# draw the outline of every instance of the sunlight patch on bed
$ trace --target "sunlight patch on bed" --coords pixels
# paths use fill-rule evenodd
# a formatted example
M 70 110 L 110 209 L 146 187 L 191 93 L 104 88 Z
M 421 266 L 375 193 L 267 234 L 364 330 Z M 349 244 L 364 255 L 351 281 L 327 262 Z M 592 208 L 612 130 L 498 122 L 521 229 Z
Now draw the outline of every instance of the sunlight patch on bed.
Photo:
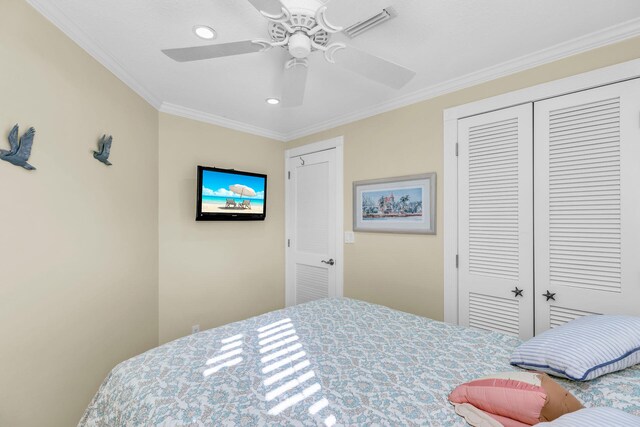
M 273 334 L 293 327 L 294 326 L 290 323 L 268 330 L 265 332 L 258 334 L 258 338 L 262 339 L 263 338 Z
M 301 351 L 289 357 L 280 360 L 267 366 L 262 369 L 262 373 L 266 374 L 280 367 L 284 366 L 307 355 L 305 351 Z
M 262 356 L 261 361 L 262 363 L 266 363 L 279 357 L 297 350 L 303 347 L 300 343 L 298 343 L 279 351 L 263 357 Z
M 300 393 L 296 394 L 277 405 L 267 412 L 271 415 L 276 415 L 307 398 L 320 391 L 321 387 L 317 382 L 315 384 L 305 389 Z
M 282 320 L 281 320 L 262 327 L 257 329 L 258 332 L 263 332 L 276 326 L 283 325 L 281 324 L 290 323 L 291 321 L 291 319 L 287 318 Z
M 326 398 L 322 398 L 322 399 L 318 401 L 309 407 L 309 412 L 311 415 L 315 415 L 317 413 L 321 410 L 328 406 L 328 401 Z
M 306 360 L 299 363 L 292 367 L 277 373 L 270 377 L 264 380 L 264 385 L 267 386 L 274 384 L 274 383 L 287 377 L 310 366 L 310 361 Z M 309 371 L 312 373 L 314 371 Z
M 268 415 L 276 415 L 300 403 L 321 391 L 321 386 L 318 381 L 297 392 L 302 387 L 316 376 L 307 357 L 306 351 L 301 351 L 302 343 L 298 342 L 283 349 L 280 348 L 293 342 L 300 340 L 290 318 L 286 318 L 257 329 L 260 349 L 259 353 L 265 355 L 261 358 L 262 368 L 262 374 L 272 374 L 264 379 L 263 383 L 267 390 L 264 398 L 268 403 L 277 399 L 283 399 L 268 411 Z M 337 422 L 335 416 L 331 414 L 320 415 L 321 411 L 327 410 L 330 402 L 322 396 L 309 406 L 308 413 L 312 416 L 324 417 L 324 426 L 331 427 Z M 300 374 L 292 379 L 286 380 L 296 374 Z M 278 385 L 279 381 L 287 381 L 282 384 Z
M 226 344 L 230 343 L 234 341 L 240 340 L 244 336 L 241 334 L 240 334 L 224 339 L 222 339 L 221 342 L 222 344 Z
M 268 402 L 280 396 L 286 392 L 298 386 L 316 376 L 313 371 L 309 371 L 295 379 L 290 381 L 275 389 L 267 393 L 265 397 Z
M 297 336 L 293 336 L 264 347 L 260 349 L 260 353 L 262 354 L 283 346 L 290 343 L 298 340 L 300 338 Z
M 326 427 L 331 427 L 335 425 L 336 423 L 336 419 L 334 415 L 329 415 L 324 421 Z
M 262 346 L 272 342 L 286 337 L 294 334 L 297 332 L 293 329 L 291 329 L 291 330 L 280 333 L 276 335 L 271 336 L 260 341 L 258 345 Z
M 210 359 L 205 363 L 208 365 L 210 365 L 237 355 L 242 353 L 244 349 L 236 349 L 218 356 L 214 357 Z
M 214 373 L 218 372 L 222 368 L 234 366 L 240 363 L 243 359 L 242 357 L 239 357 L 226 362 L 208 369 L 204 371 L 203 375 L 206 377 Z
M 243 334 L 239 334 L 234 336 L 223 339 L 220 341 L 223 345 L 218 352 L 222 353 L 207 360 L 206 365 L 212 365 L 221 362 L 219 364 L 207 369 L 203 372 L 203 376 L 207 377 L 227 367 L 231 367 L 237 365 L 243 361 L 243 357 L 236 357 L 232 359 L 231 358 L 240 354 L 243 353 L 243 348 L 237 348 L 243 345 Z
M 237 341 L 226 345 L 221 348 L 220 351 L 225 351 L 238 347 L 242 345 L 242 341 Z

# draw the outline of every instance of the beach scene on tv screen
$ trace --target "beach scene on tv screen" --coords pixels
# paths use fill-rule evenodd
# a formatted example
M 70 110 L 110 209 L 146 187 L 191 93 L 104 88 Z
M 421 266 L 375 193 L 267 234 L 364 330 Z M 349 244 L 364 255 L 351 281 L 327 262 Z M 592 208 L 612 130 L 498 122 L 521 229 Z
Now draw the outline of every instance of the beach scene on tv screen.
M 264 208 L 265 178 L 249 176 L 213 171 L 204 170 L 202 180 L 202 213 L 220 213 L 224 212 L 244 214 L 260 214 L 264 213 Z

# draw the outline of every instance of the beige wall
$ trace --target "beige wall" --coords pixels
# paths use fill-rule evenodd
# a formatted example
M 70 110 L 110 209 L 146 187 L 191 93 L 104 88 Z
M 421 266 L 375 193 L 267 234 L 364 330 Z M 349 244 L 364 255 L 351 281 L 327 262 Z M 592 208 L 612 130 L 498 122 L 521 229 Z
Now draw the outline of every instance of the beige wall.
M 160 114 L 160 233 L 160 342 L 164 342 L 189 334 L 193 324 L 200 324 L 202 330 L 284 307 L 284 202 L 283 198 L 284 164 L 284 145 L 280 142 L 174 116 Z M 267 217 L 265 221 L 234 222 L 195 222 L 196 165 L 212 166 L 268 174 L 267 201 Z
M 30 126 L 37 128 L 31 163 L 38 169 L 32 173 L 0 160 L 0 426 L 68 427 L 76 424 L 105 375 L 119 362 L 157 345 L 158 315 L 157 264 L 157 151 L 158 113 L 22 0 L 1 0 L 0 11 L 0 149 L 8 148 L 6 137 L 14 123 L 20 123 L 22 133 Z M 114 135 L 112 158 L 114 166 L 105 167 L 90 155 L 103 131 Z
M 406 107 L 290 142 L 288 148 L 341 135 L 345 138 L 345 215 L 345 230 L 352 229 L 352 181 L 404 175 L 435 171 L 438 175 L 438 235 L 434 236 L 364 233 L 356 233 L 356 244 L 345 246 L 345 296 L 366 300 L 437 319 L 443 319 L 443 219 L 443 143 L 443 109 L 455 106 L 626 61 L 640 57 L 640 37 L 592 51 L 480 85 Z

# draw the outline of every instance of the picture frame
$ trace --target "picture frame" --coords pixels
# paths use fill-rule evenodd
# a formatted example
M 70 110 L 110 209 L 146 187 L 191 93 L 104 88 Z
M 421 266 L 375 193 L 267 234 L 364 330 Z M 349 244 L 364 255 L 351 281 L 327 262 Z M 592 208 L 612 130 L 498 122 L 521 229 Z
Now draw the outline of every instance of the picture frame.
M 422 174 L 379 179 L 357 181 L 353 183 L 353 231 L 365 232 L 428 234 L 436 235 L 436 172 Z

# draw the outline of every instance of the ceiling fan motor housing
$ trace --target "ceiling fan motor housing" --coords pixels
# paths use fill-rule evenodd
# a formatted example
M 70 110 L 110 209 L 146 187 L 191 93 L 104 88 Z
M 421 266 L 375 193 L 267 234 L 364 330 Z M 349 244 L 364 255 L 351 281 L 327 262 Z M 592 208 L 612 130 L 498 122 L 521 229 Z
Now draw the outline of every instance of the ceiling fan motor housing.
M 295 58 L 306 58 L 310 54 L 311 50 L 311 41 L 308 35 L 301 31 L 299 31 L 290 36 L 289 42 L 288 46 L 290 54 Z

